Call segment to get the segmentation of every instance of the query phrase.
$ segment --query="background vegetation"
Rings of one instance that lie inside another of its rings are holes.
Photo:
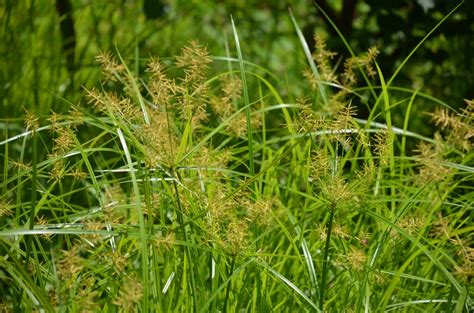
[[[430,1],[307,1],[54,1],[6,1],[1,4],[0,154],[1,158],[0,231],[0,290],[2,311],[146,311],[357,311],[426,311],[467,312],[472,309],[471,288],[474,256],[472,247],[473,115],[473,4]]]

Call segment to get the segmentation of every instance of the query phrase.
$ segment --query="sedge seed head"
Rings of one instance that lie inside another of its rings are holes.
[[[53,161],[52,169],[50,171],[50,176],[49,181],[55,181],[57,182],[61,180],[65,176],[66,172],[66,166],[64,160],[65,159],[60,158],[60,159]],[[52,159],[60,157],[61,156],[56,153],[54,151],[52,155],[51,153],[48,157]]]
[[[472,150],[474,134],[473,117],[472,101],[470,102],[466,100],[466,107],[461,110],[461,114],[451,112],[446,109],[438,109],[433,113],[427,113],[432,117],[432,121],[444,131],[446,143],[458,148],[466,152]]]
[[[372,271],[370,277],[369,277],[372,283],[376,285],[383,286],[387,285],[390,281],[390,277],[386,273],[376,270],[374,271]]]
[[[95,244],[99,243],[101,239],[103,236],[98,233],[94,233],[96,232],[104,230],[105,226],[104,223],[95,221],[93,220],[85,220],[84,223],[84,230],[92,232],[81,236],[83,238]]]
[[[103,94],[105,97],[105,104],[109,109],[116,117],[126,121],[131,122],[141,119],[141,112],[139,108],[134,104],[130,98],[121,96],[113,92],[107,92]]]
[[[300,133],[306,133],[326,128],[327,122],[324,115],[317,111],[313,110],[310,97],[305,96],[301,96],[296,99],[296,104],[299,110],[298,116],[296,124]]]
[[[75,178],[74,179],[80,180],[78,179],[83,179],[88,177],[88,174],[80,169],[81,168],[74,168],[69,172],[65,175]]]
[[[400,228],[401,228],[410,235],[414,235],[417,234],[424,224],[424,219],[420,216],[412,214],[410,214],[406,216],[399,220],[398,224]]]
[[[348,230],[346,226],[339,223],[335,223],[332,230],[335,237],[338,237],[342,239],[346,239],[350,238],[350,235]]]
[[[337,54],[326,49],[326,43],[320,34],[314,34],[315,46],[315,51],[313,54],[313,58],[316,63],[320,73],[321,78],[325,81],[330,82],[337,82],[337,77],[333,70],[330,62]]]
[[[334,207],[340,206],[347,200],[351,199],[354,196],[348,184],[343,178],[339,176],[329,177],[325,179],[320,179],[321,187],[321,192],[324,198],[326,198],[330,204]]]
[[[247,247],[249,243],[248,240],[248,223],[245,221],[233,219],[229,224],[225,236],[224,249],[232,255],[236,255],[244,251]]]
[[[322,242],[326,241],[327,237],[327,229],[324,224],[318,224],[316,227],[315,232],[317,236]]]
[[[169,104],[178,91],[178,87],[173,79],[168,78],[166,72],[166,68],[160,60],[156,58],[151,58],[148,63],[146,71],[150,73],[150,77],[148,83],[148,89],[151,96],[155,104],[163,106]]]
[[[1,200],[0,201],[0,217],[10,217],[14,215],[10,199],[9,201],[3,199]]]
[[[472,240],[464,239],[459,238],[456,234],[456,238],[450,240],[453,244],[455,248],[455,252],[459,257],[458,265],[455,266],[455,274],[459,277],[465,281],[468,281],[474,277],[474,250]]]
[[[85,260],[80,256],[79,252],[79,248],[77,245],[73,245],[69,250],[62,250],[61,256],[58,260],[57,265],[58,273],[62,280],[65,281],[67,286],[71,286],[73,284],[75,279],[83,269],[84,268]]]
[[[315,75],[310,68],[305,68],[302,73],[303,76],[309,84],[312,90],[317,90],[319,87],[320,82],[319,81],[316,77]]]
[[[171,250],[171,248],[175,245],[176,241],[176,238],[175,233],[171,232],[169,232],[164,236],[157,236],[154,242],[155,247],[159,250],[165,249],[166,250]]]
[[[141,125],[137,127],[135,132],[137,137],[141,140],[143,148],[145,164],[150,168],[157,168],[163,165],[168,167],[173,165],[176,157],[175,153],[177,152],[179,145],[179,140],[175,132],[174,125],[170,116],[167,115],[170,113],[157,110],[150,111],[150,119],[151,123],[147,125]]]
[[[221,120],[225,120],[235,112],[235,108],[232,102],[227,99],[219,97],[211,97],[210,100],[210,105],[212,109],[213,112],[219,116]]]
[[[239,138],[243,137],[246,134],[247,130],[247,121],[245,113],[242,112],[233,118],[226,127],[226,130],[234,135]]]
[[[379,157],[381,167],[382,166],[387,166],[389,162],[390,150],[393,144],[394,139],[394,135],[393,130],[391,130],[387,129],[377,133],[375,136],[375,141],[374,150],[375,154]]]
[[[372,46],[367,52],[365,57],[361,58],[361,62],[363,65],[365,69],[365,71],[369,77],[373,78],[377,75],[377,71],[375,70],[373,65],[375,62],[376,57],[378,56],[380,52],[377,46]]]
[[[344,62],[344,71],[342,74],[342,81],[343,85],[347,88],[349,88],[357,84],[357,76],[354,70],[357,66],[358,58],[354,56],[354,57],[347,58]]]
[[[161,80],[166,79],[166,73],[165,67],[159,58],[151,57],[148,61],[146,70],[145,71],[150,73],[150,79],[153,80]]]
[[[81,280],[79,285],[78,290],[74,298],[75,303],[77,306],[80,312],[84,313],[89,312],[95,312],[100,311],[100,306],[97,300],[99,293],[98,291],[93,289],[97,283],[94,277],[89,276]]]
[[[24,120],[25,126],[28,131],[32,131],[33,134],[38,130],[40,126],[39,119],[36,115],[35,113],[25,109],[25,118]]]
[[[236,100],[240,99],[242,94],[242,82],[240,78],[232,76],[226,76],[222,81],[222,85],[221,89],[223,94],[223,100],[227,102],[229,101]]]
[[[143,296],[143,290],[144,286],[142,284],[137,278],[132,276],[128,276],[123,283],[120,288],[118,294],[113,301],[113,304],[117,305],[122,312],[132,312],[136,311],[140,303]]]
[[[43,215],[36,217],[36,224],[45,228],[48,224],[48,222],[47,218]],[[48,241],[51,240],[52,234],[46,233],[42,233],[41,236],[44,239]]]
[[[57,136],[54,140],[55,145],[54,145],[53,149],[53,153],[57,155],[63,155],[70,151],[75,145],[74,134],[72,130],[70,128],[66,127],[59,127],[57,130]]]
[[[63,118],[61,115],[53,111],[51,111],[51,114],[48,120],[50,122],[51,126],[51,131],[53,132],[57,132],[59,129],[60,128],[59,123]]]
[[[102,73],[105,76],[106,80],[117,81],[117,76],[121,74],[126,70],[123,64],[118,63],[116,59],[110,51],[100,51],[96,58],[95,58],[101,67]]]
[[[17,171],[30,171],[32,170],[32,166],[31,162],[22,162],[10,161],[10,162],[14,167]]]
[[[183,68],[185,73],[184,82],[192,84],[205,79],[205,74],[209,67],[209,65],[212,61],[206,47],[202,45],[196,41],[191,41],[189,44],[182,48],[181,55],[177,56],[175,64],[177,68]]]
[[[116,274],[120,275],[124,273],[126,269],[130,262],[128,254],[125,254],[118,250],[114,252],[110,252],[107,256],[108,259],[112,262],[112,266],[116,273]]]
[[[247,207],[249,218],[257,224],[263,226],[267,226],[271,224],[272,220],[272,209],[274,205],[275,200],[271,199],[259,199],[254,202],[250,201]]]
[[[430,232],[430,235],[437,238],[443,237],[448,239],[452,237],[452,225],[451,227],[452,222],[450,218],[443,216],[440,212],[437,217],[437,220],[433,223],[432,224]]]
[[[86,93],[87,103],[92,105],[93,110],[97,113],[101,114],[105,114],[108,111],[104,97],[104,95],[96,89],[94,88],[93,88],[89,90],[85,89]]]
[[[78,107],[74,106],[72,106],[68,111],[67,115],[71,124],[70,124],[73,129],[77,129],[77,127],[83,124],[84,124],[84,114]]]
[[[416,150],[415,151],[419,153],[418,156],[418,162],[421,166],[419,172],[420,183],[425,183],[428,181],[432,181],[437,182],[444,181],[451,171],[449,168],[443,166],[444,161],[440,152],[440,149],[437,149],[434,145],[424,142],[420,142]]]
[[[351,269],[357,272],[361,272],[365,267],[368,258],[365,252],[353,246],[352,246],[349,252],[347,253],[346,258],[347,263]]]
[[[320,179],[327,176],[331,173],[332,165],[331,167],[332,160],[327,149],[318,149],[312,152],[311,161],[309,171],[309,176],[314,179]]]

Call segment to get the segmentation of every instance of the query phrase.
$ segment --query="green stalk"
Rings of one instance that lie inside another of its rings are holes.
[[[32,137],[32,189],[31,194],[30,213],[28,227],[28,229],[32,230],[34,226],[34,222],[36,206],[37,196],[37,152],[38,154],[37,147],[37,134],[33,130]],[[32,247],[32,237],[27,235],[26,242],[26,263],[28,263]]]
[[[6,183],[8,176],[9,155],[9,147],[8,143],[5,144],[4,153],[3,176],[3,179],[2,183],[3,187],[2,190],[2,194],[5,195],[7,191],[7,183]],[[5,126],[5,139],[8,139],[8,132],[9,128],[8,121]],[[4,229],[4,223],[5,223],[4,219],[0,219],[0,229]]]
[[[383,114],[384,112],[387,128],[388,132],[393,132],[393,128],[391,115],[390,102],[387,86],[383,75],[379,65],[375,62],[378,73],[380,79],[382,90],[382,96],[384,104]],[[390,141],[389,152],[389,177],[392,182],[395,172],[395,167],[394,144],[394,139]],[[395,193],[395,189],[393,185],[391,185],[390,190],[390,197],[392,198],[391,205],[391,211],[393,212],[395,209],[395,200],[396,196]],[[390,137],[394,133],[389,133]]]
[[[230,292],[231,286],[231,278],[227,283],[227,285],[225,297],[223,308],[223,313],[227,312],[227,306]],[[231,277],[234,270],[236,256],[234,255],[233,254],[232,258],[229,275],[229,277]]]
[[[325,310],[324,309],[324,300],[325,292],[327,277],[328,266],[330,254],[330,244],[332,228],[334,216],[335,208],[335,204],[332,204],[330,208],[329,207],[330,214],[328,223],[328,227],[326,237],[326,241],[325,245],[324,254],[322,274],[320,290],[320,303],[319,303],[321,311]]]
[[[419,89],[417,89],[413,94],[410,100],[406,110],[403,127],[403,133],[401,143],[401,149],[400,147],[401,152],[401,156],[405,158],[406,156],[406,134],[408,129],[408,125],[412,107],[415,99],[417,95]],[[403,162],[400,162],[400,175],[403,175],[404,167],[407,164]]]

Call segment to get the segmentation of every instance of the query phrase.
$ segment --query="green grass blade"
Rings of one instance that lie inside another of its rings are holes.
[[[278,281],[289,288],[289,289],[293,291],[306,301],[307,304],[313,309],[317,312],[322,312],[314,302],[310,299],[308,297],[303,291],[294,284],[287,278],[280,273],[275,270],[270,266],[264,262],[262,261],[257,261],[258,264],[273,274]]]
[[[356,55],[352,49],[350,45],[342,33],[337,26],[331,19],[324,10],[320,7],[316,1],[313,1],[313,3],[323,14],[333,28],[337,33],[339,37],[342,41],[352,57],[355,57]],[[364,80],[374,99],[377,99],[377,96],[371,83],[367,75],[359,63],[357,63],[357,66],[361,75],[363,76]]]
[[[301,30],[298,25],[294,16],[290,8],[289,13],[293,24],[295,28],[298,38],[302,47],[308,63],[315,77],[318,81],[322,80],[309,48],[307,43]],[[323,105],[329,105],[329,97],[328,93],[327,88],[324,84],[319,84],[319,93],[322,99]]]
[[[231,16],[231,21],[234,38],[238,55],[242,84],[245,109],[246,114],[247,130],[249,158],[249,172],[252,177],[255,173],[254,157],[253,148],[253,131],[251,121],[251,106],[249,98],[249,93],[247,85],[247,80],[246,75],[240,43],[240,42],[236,28],[233,18]]]
[[[148,286],[149,280],[148,255],[147,230],[146,230],[144,218],[140,193],[140,188],[139,188],[129,148],[126,141],[122,131],[120,128],[117,128],[117,134],[120,140],[122,147],[130,173],[132,181],[133,188],[136,204],[136,214],[138,215],[141,247],[142,277],[144,286]],[[149,303],[148,288],[144,288],[144,292],[142,306],[143,311],[146,312],[149,310]]]
[[[391,85],[391,84],[401,70],[413,55],[423,44],[447,19],[457,11],[460,6],[464,3],[464,0],[461,0],[458,5],[457,5],[446,15],[425,35],[422,39],[410,52],[397,68],[394,73],[388,81],[387,86]]]

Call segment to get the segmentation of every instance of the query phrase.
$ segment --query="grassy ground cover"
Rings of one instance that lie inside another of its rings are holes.
[[[278,312],[323,311],[334,312],[387,311],[468,312],[472,307],[473,250],[472,246],[473,158],[472,148],[474,101],[467,100],[459,111],[421,91],[393,85],[393,81],[419,47],[413,49],[394,74],[383,73],[376,61],[378,51],[375,46],[338,64],[344,69],[336,74],[334,54],[327,50],[323,36],[315,35],[315,53],[311,54],[296,20],[290,12],[291,21],[302,50],[294,53],[307,61],[306,69],[297,83],[274,74],[245,57],[245,46],[233,21],[225,56],[212,56],[206,45],[192,39],[175,56],[142,58],[136,53],[122,54],[121,50],[103,51],[95,59],[101,71],[101,86],[83,88],[79,102],[49,94],[71,107],[66,113],[44,112],[44,107],[27,107],[23,118],[2,118],[0,146],[2,172],[0,206],[0,290],[2,311],[91,312],[150,312]],[[419,132],[420,124],[411,122],[417,115],[425,115],[439,131],[429,137]],[[419,98],[430,104],[429,110],[420,111],[416,105]],[[369,114],[362,119],[357,110],[365,110]]]

